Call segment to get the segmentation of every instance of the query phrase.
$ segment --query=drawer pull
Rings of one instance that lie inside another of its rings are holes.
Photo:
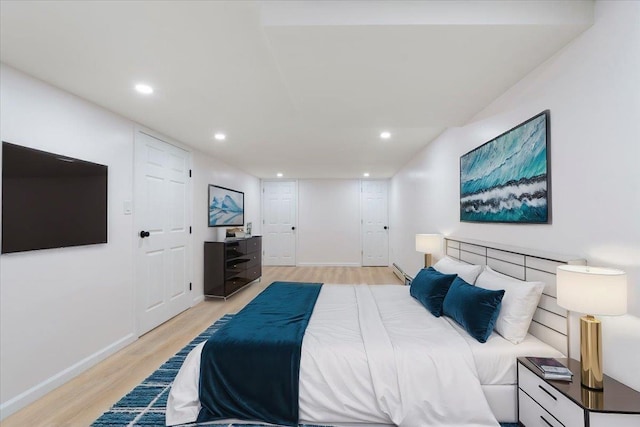
[[[550,392],[540,385],[537,386],[541,389],[552,398],[557,401],[557,398]]]
[[[540,416],[540,417],[544,423],[546,423],[548,426],[553,427],[555,427],[550,423],[541,415]]]

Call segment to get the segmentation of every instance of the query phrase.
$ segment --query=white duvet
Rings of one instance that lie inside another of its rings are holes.
[[[393,285],[366,286],[356,285],[323,285],[303,339],[299,385],[299,411],[301,423],[341,425],[358,424],[386,424],[415,427],[426,426],[498,426],[482,391],[471,350],[462,335],[443,318],[435,318],[419,303],[410,296],[408,287]],[[198,397],[199,365],[202,345],[198,345],[187,357],[172,386],[167,406],[167,425],[195,422],[200,408]]]

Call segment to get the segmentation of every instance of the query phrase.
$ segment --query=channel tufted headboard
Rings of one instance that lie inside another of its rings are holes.
[[[528,332],[559,350],[564,354],[568,355],[569,330],[566,310],[558,305],[556,299],[556,267],[563,264],[586,265],[586,260],[574,257],[487,242],[450,236],[444,238],[445,254],[450,257],[472,264],[488,266],[494,270],[517,279],[527,281],[540,281],[546,284]]]

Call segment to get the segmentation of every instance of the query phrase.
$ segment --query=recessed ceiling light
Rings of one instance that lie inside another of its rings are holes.
[[[371,175],[367,172],[366,172],[364,173],[363,174],[364,177],[368,177]]]
[[[153,89],[152,87],[146,84],[139,83],[141,84],[136,84],[135,88],[137,92],[147,95],[152,94],[154,90]]]
[[[278,178],[283,177],[283,173],[277,173],[277,177],[280,177]]]
[[[380,134],[380,138],[385,139],[389,139],[391,135],[391,133],[387,131],[385,131]]]
[[[226,135],[223,133],[215,133],[214,136],[215,139],[221,141],[226,139]]]

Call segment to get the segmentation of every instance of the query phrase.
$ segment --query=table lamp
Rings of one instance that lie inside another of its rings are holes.
[[[562,265],[557,268],[557,303],[566,310],[587,314],[580,319],[580,346],[581,380],[582,385],[591,389],[603,390],[603,372],[601,322],[593,315],[621,315],[626,313],[627,307],[627,284],[626,273],[620,270],[587,266],[569,265]]]
[[[424,264],[425,268],[432,265],[432,256],[431,254],[441,249],[441,240],[442,236],[439,234],[416,234],[415,239],[415,247],[417,252],[421,252],[425,254],[425,262]]]

